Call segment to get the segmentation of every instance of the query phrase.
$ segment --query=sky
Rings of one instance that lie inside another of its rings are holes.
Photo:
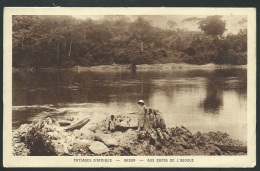
[[[207,16],[189,15],[144,15],[142,17],[150,21],[153,25],[153,26],[161,28],[167,28],[167,21],[173,21],[177,23],[177,28],[180,28],[190,30],[198,30],[196,25],[195,29],[193,24],[186,22],[182,22],[184,19],[192,17],[204,18]],[[243,27],[237,23],[243,18],[246,18],[246,16],[240,15],[224,15],[222,19],[226,21],[226,26],[227,32],[226,30],[225,34],[231,33],[235,34]],[[103,18],[105,16],[103,15],[88,16],[76,15],[72,16],[79,19],[83,19],[90,18],[94,20],[98,20]],[[131,15],[133,16],[126,16],[128,17],[132,20],[134,20],[139,16],[135,16]]]

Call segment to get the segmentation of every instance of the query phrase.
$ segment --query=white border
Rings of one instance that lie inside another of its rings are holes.
[[[3,161],[4,167],[254,167],[256,164],[256,9],[254,8],[170,8],[166,7],[154,8],[81,8],[46,7],[19,7],[15,8],[4,8],[4,51],[4,56],[3,60],[4,68],[3,97],[4,101],[3,132]],[[69,156],[58,156],[54,157],[50,156],[45,157],[19,156],[13,156],[12,153],[12,91],[12,15],[247,15],[248,19],[248,70],[247,77],[248,81],[247,88],[247,132],[248,154],[245,156],[159,156],[133,156],[129,157],[125,156],[87,156],[81,157]],[[167,162],[169,163],[159,162],[147,163],[147,159],[159,159],[175,159],[175,160],[183,158],[194,159],[195,162],[191,163]],[[103,163],[93,162],[89,163],[85,162],[73,162],[74,159],[88,159],[86,158],[97,159],[112,159],[113,163]],[[137,162],[131,163],[123,162],[123,159],[132,159],[136,159]],[[115,161],[120,159],[120,162]],[[140,159],[145,161],[139,161]]]

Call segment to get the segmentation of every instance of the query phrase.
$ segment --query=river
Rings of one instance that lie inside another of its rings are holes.
[[[183,125],[193,132],[199,131],[203,132],[214,131],[218,131],[227,132],[233,138],[242,140],[246,140],[247,132],[247,69],[240,68],[218,69],[184,69],[139,71],[135,72],[116,70],[118,71],[86,71],[82,72],[72,71],[39,71],[32,73],[21,71],[13,72],[12,102],[13,108],[12,120],[14,129],[25,123],[29,123],[33,120],[55,114],[59,115],[71,113],[78,113],[87,115],[94,111],[96,115],[106,115],[126,113],[137,111],[137,101],[142,98],[148,107],[159,109],[163,113],[168,127]]]

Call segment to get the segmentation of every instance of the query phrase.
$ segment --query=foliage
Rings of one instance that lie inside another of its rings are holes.
[[[106,16],[99,20],[94,20],[88,19],[82,20],[76,19],[70,16],[24,16],[13,16],[13,67],[33,67],[37,68],[48,67],[70,67],[76,65],[88,66],[118,64],[129,64],[133,62],[137,64],[144,64],[174,62],[185,62],[197,64],[213,63],[234,64],[247,64],[247,31],[244,26],[245,20],[241,21],[241,29],[239,33],[231,35],[224,35],[225,29],[225,23],[220,16],[211,16],[204,18],[191,17],[182,21],[196,26],[203,31],[190,31],[183,29],[175,28],[177,24],[173,21],[166,22],[169,28],[165,29],[154,27],[151,22],[141,17],[133,21],[125,16]]]
[[[210,16],[206,17],[207,18],[201,20],[200,22],[199,20],[199,27],[206,35],[219,36],[224,35],[222,34],[226,31],[225,27],[226,25],[225,21],[221,20],[222,16]]]
[[[45,132],[42,129],[43,125],[42,124],[44,123],[38,123],[35,125],[31,126],[31,127],[27,133],[26,136],[26,143],[30,151],[30,155],[35,156],[52,156],[56,155],[55,148]]]
[[[177,26],[177,23],[173,21],[169,20],[168,22],[167,20],[167,26],[171,29],[172,29]]]

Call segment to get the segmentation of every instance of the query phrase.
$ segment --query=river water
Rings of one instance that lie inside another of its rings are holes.
[[[247,112],[247,69],[237,68],[231,69],[185,69],[138,71],[134,73],[129,71],[99,71],[95,72],[91,71],[80,72],[74,71],[44,71],[32,73],[21,71],[13,72],[13,97],[12,101],[13,105],[13,112],[12,116],[13,128],[17,128],[22,124],[29,123],[33,120],[55,114],[60,115],[70,113],[87,115],[94,112],[101,117],[104,115],[119,114],[137,111],[137,101],[142,98],[148,107],[159,109],[163,113],[168,127],[183,125],[193,132],[199,131],[203,132],[214,131],[220,131],[227,132],[233,138],[242,140],[246,140]]]

